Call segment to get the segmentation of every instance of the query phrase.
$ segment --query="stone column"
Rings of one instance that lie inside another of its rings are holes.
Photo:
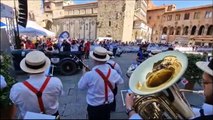
[[[209,25],[207,25],[209,24],[205,25],[204,33],[203,34],[204,36],[207,35]]]

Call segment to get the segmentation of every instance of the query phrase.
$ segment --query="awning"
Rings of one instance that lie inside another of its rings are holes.
[[[2,22],[0,22],[0,28],[5,27],[6,27],[6,24]]]
[[[12,7],[9,7],[9,6],[2,3],[0,3],[0,9],[1,11],[0,12],[1,16],[0,17],[3,18],[14,18],[14,11]]]

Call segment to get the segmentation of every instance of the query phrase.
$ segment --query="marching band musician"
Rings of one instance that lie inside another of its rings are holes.
[[[213,58],[210,62],[206,62],[200,61],[196,63],[197,67],[201,69],[204,72],[202,76],[203,80],[204,90],[205,102],[201,109],[196,108],[192,108],[193,111],[195,115],[192,119],[198,120],[200,119],[204,119],[208,120],[213,119]],[[134,94],[127,93],[126,98],[126,110],[129,117],[129,119],[142,119],[134,110],[133,106],[134,102]]]
[[[116,72],[116,70],[110,68],[106,63],[107,60],[109,60],[109,56],[106,49],[102,47],[96,47],[90,54],[90,56],[93,60],[95,66],[93,67],[91,71],[87,72],[83,75],[78,83],[78,88],[81,89],[88,89],[86,98],[88,105],[87,110],[89,119],[106,120],[110,119],[110,113],[111,105],[114,99],[113,90],[115,88],[115,84],[122,84],[123,80],[120,75]]]
[[[20,63],[20,65],[21,69],[31,75],[30,76],[29,79],[28,79],[23,82],[21,82],[14,84],[10,91],[10,98],[12,102],[16,105],[17,109],[20,113],[19,115],[18,113],[18,118],[23,118],[28,111],[31,112],[47,114],[57,116],[59,115],[58,108],[59,110],[59,104],[58,100],[60,95],[62,95],[63,90],[63,86],[59,78],[53,77],[46,77],[45,73],[44,73],[50,64],[51,63],[48,57],[45,56],[45,54],[39,51],[33,51],[29,53],[28,53],[25,58],[24,57]],[[15,113],[13,113],[14,115],[15,117]]]
[[[110,51],[107,51],[107,52],[110,57],[110,58],[106,63],[108,66],[109,64],[109,68],[110,67],[115,70],[116,70],[119,75],[122,76],[122,72],[119,64],[112,60],[111,58],[113,55],[114,54]],[[117,91],[118,89],[116,84],[115,83],[115,88],[113,92],[114,94],[114,102],[113,100],[111,111],[115,111],[116,109],[116,97],[115,96],[117,95]]]

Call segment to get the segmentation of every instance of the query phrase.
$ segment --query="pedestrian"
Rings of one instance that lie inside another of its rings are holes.
[[[87,109],[89,119],[92,120],[96,119],[99,120],[109,120],[110,118],[110,111],[112,103],[114,99],[113,90],[115,88],[115,84],[122,84],[123,80],[120,75],[116,72],[116,70],[110,68],[105,62],[109,60],[109,56],[106,49],[102,47],[97,47],[89,54],[93,61],[94,65],[94,67],[90,70],[92,71],[87,72],[83,75],[78,83],[78,88],[81,89],[88,89],[86,98],[88,106]]]
[[[141,44],[143,45],[140,45],[140,47],[138,51],[136,61],[139,63],[141,63],[148,58],[147,46],[145,44]]]
[[[71,46],[69,42],[65,39],[61,45],[61,47],[60,51],[65,52],[70,52],[71,50]]]
[[[119,75],[122,76],[122,72],[119,64],[112,60],[113,59],[109,59],[106,63],[108,66],[109,64],[109,68],[110,67],[115,70],[116,70]],[[112,104],[111,111],[115,111],[116,109],[116,100],[117,90],[118,92],[117,84],[115,84],[115,88],[113,92],[114,94],[114,100]],[[111,51],[107,51],[109,56],[110,56],[110,58],[112,57],[113,53]]]
[[[115,43],[114,41],[112,47],[113,45],[113,56],[116,56],[116,53],[118,48],[118,44],[116,40],[115,39]]]
[[[47,114],[57,116],[59,115],[58,111],[59,107],[59,103],[58,101],[59,97],[62,93],[63,89],[63,86],[59,78],[46,76],[45,75],[44,71],[50,66],[50,62],[49,58],[47,58],[43,52],[39,51],[33,51],[29,53],[28,53],[25,58],[24,57],[20,63],[20,66],[22,70],[30,75],[29,79],[25,80],[24,82],[20,82],[13,85],[10,92],[10,98],[17,108],[15,109],[19,110],[18,114],[18,118],[23,118],[27,111],[31,112]],[[14,117],[15,115],[17,113],[14,113]]]
[[[84,49],[85,53],[85,59],[89,59],[90,46],[91,46],[89,41],[86,41],[85,46],[85,51]]]

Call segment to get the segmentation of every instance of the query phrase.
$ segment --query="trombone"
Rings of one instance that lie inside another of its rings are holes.
[[[83,65],[83,67],[85,67],[87,71],[88,71],[92,70],[88,67],[89,66],[85,64],[82,60],[75,56],[72,57],[75,59]]]

